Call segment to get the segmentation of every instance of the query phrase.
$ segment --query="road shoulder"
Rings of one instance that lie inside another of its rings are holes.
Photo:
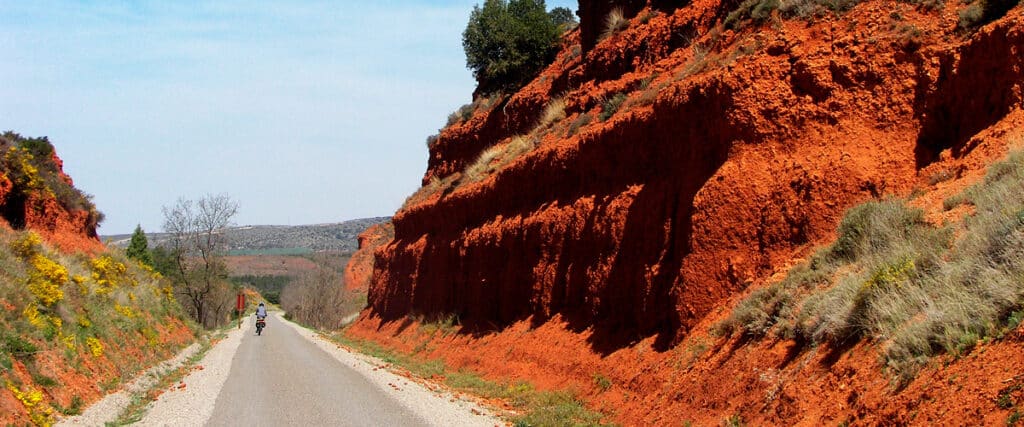
[[[241,327],[229,331],[226,337],[214,345],[198,363],[195,369],[180,382],[185,386],[177,386],[160,395],[158,399],[150,404],[145,416],[137,425],[144,426],[170,426],[203,425],[211,417],[219,393],[228,377],[234,357],[245,333],[251,333],[251,318],[243,318]]]
[[[478,426],[485,427],[505,425],[506,422],[497,417],[490,411],[474,402],[459,399],[441,387],[432,390],[417,382],[391,372],[385,369],[386,363],[370,356],[351,352],[321,336],[318,332],[303,327],[283,318],[279,313],[275,313],[281,323],[293,328],[299,335],[311,342],[341,363],[357,372],[409,410],[435,426]]]

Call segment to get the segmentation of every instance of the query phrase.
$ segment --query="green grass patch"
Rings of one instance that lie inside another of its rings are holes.
[[[610,379],[606,376],[600,373],[594,373],[592,377],[594,383],[602,392],[608,390],[612,387],[612,383]]]
[[[405,369],[422,378],[444,376],[444,384],[453,389],[490,399],[501,399],[510,403],[520,414],[511,418],[511,422],[517,426],[597,426],[610,425],[602,422],[603,414],[589,410],[571,391],[538,391],[531,384],[524,382],[497,382],[485,379],[473,372],[464,370],[452,371],[441,360],[424,360],[385,348],[374,342],[349,338],[342,331],[327,336],[330,340],[344,345],[354,350],[377,358],[383,361]]]
[[[602,110],[599,117],[601,121],[606,121],[612,117],[617,112],[619,108],[627,99],[627,94],[623,93],[617,93],[606,99],[602,102]]]
[[[68,407],[63,407],[54,401],[52,404],[53,408],[65,416],[74,416],[78,415],[82,413],[83,406],[83,402],[80,396],[74,395]]]

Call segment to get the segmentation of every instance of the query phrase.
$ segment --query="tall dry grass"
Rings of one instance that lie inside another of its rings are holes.
[[[943,353],[958,355],[970,351],[981,339],[998,338],[1021,321],[1024,311],[1024,152],[1018,152],[991,167],[984,181],[964,191],[958,200],[975,205],[975,214],[965,219],[955,240],[952,227],[936,227],[924,222],[921,210],[910,208],[901,200],[873,201],[851,208],[839,226],[837,240],[788,273],[786,279],[754,292],[714,329],[721,334],[743,334],[756,339],[774,333],[775,337],[814,344],[829,343],[838,347],[867,338],[881,344],[883,364],[898,383],[907,383],[930,358]]]

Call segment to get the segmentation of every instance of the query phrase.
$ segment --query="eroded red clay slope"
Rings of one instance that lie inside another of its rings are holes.
[[[747,291],[764,285],[816,245],[828,242],[845,209],[868,199],[926,189],[935,174],[953,171],[958,178],[941,186],[963,186],[1021,137],[1024,72],[1024,18],[1019,7],[997,22],[966,36],[956,26],[960,3],[933,10],[900,2],[866,1],[841,16],[826,15],[812,21],[774,17],[763,25],[734,32],[718,25],[737,4],[698,0],[684,7],[640,10],[627,29],[585,51],[601,2],[581,2],[582,30],[571,34],[556,62],[520,92],[476,112],[471,119],[445,129],[433,146],[424,185],[435,186],[394,215],[395,239],[377,250],[367,312],[348,333],[412,351],[423,339],[431,340],[427,355],[486,372],[495,378],[525,378],[547,387],[574,387],[619,422],[651,424],[690,419],[706,425],[737,413],[752,421],[815,424],[849,418],[875,422],[945,420],[954,414],[985,422],[1007,415],[990,400],[1021,371],[1018,338],[984,347],[974,358],[925,373],[903,391],[893,391],[877,365],[877,351],[865,344],[845,353],[787,354],[787,343],[740,343],[708,337],[706,332]],[[538,141],[536,148],[475,183],[462,173],[484,150],[524,134]],[[444,338],[420,336],[405,316],[456,313],[463,326],[461,334]],[[534,129],[546,104],[564,95],[566,118],[551,126]],[[606,122],[599,119],[604,102],[622,92],[628,99]],[[592,384],[595,374],[610,377],[614,386],[605,392]],[[966,374],[980,377],[957,383]]]
[[[29,229],[35,231],[52,244],[65,251],[74,252],[78,251],[97,252],[103,249],[94,225],[90,220],[90,212],[83,210],[70,210],[63,207],[53,195],[40,192],[31,192],[25,200],[16,200],[13,195],[14,183],[0,170],[0,213],[0,227],[12,228],[11,220],[16,222],[15,226],[20,229]],[[60,179],[73,186],[73,181],[63,170],[63,161],[54,153],[52,159]]]

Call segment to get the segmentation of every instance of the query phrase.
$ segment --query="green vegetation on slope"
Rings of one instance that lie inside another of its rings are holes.
[[[24,407],[32,422],[38,425],[49,425],[55,409],[67,413],[81,406],[82,397],[72,398],[67,402],[55,402],[53,391],[65,385],[55,379],[66,371],[78,373],[83,378],[91,378],[102,391],[112,388],[123,378],[128,378],[152,362],[169,356],[177,350],[175,345],[167,342],[168,321],[173,319],[180,326],[183,314],[173,297],[169,283],[146,266],[128,260],[122,253],[112,251],[95,255],[58,253],[47,247],[39,236],[32,232],[15,233],[0,231],[0,382]]]
[[[970,350],[979,340],[997,338],[1022,322],[1024,302],[1024,152],[1016,152],[1005,161],[993,165],[983,181],[945,203],[947,209],[963,203],[973,205],[976,212],[962,221],[963,233],[954,233],[952,226],[936,227],[923,220],[923,211],[909,207],[901,200],[872,201],[850,209],[840,225],[836,242],[813,255],[808,261],[792,269],[784,280],[753,292],[715,329],[722,334],[739,333],[754,339],[773,334],[778,338],[793,339],[803,343],[843,346],[866,338],[881,343],[883,363],[899,382],[906,383],[930,357],[943,353],[958,355]]]
[[[491,399],[499,399],[507,402],[519,413],[511,417],[514,426],[598,426],[609,425],[602,422],[603,415],[586,408],[572,391],[539,391],[531,384],[524,381],[510,382],[496,382],[484,379],[475,373],[464,370],[453,371],[440,359],[424,360],[413,355],[407,355],[385,348],[374,342],[350,338],[342,332],[328,336],[334,341],[360,352],[377,358],[400,367],[421,378],[443,378],[443,383],[452,389]],[[452,318],[446,317],[433,324],[423,324],[423,327],[445,334],[452,329]]]

